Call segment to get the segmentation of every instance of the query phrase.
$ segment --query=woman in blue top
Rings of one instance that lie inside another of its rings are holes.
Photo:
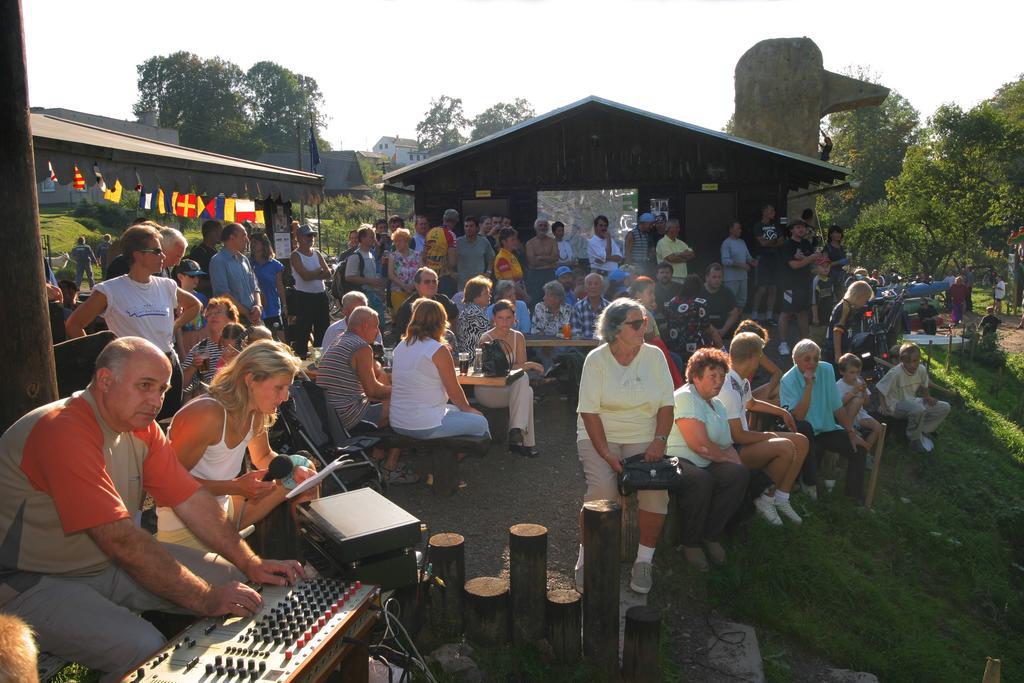
[[[493,294],[495,301],[507,300],[513,303],[515,307],[515,322],[512,328],[524,334],[530,334],[532,330],[531,318],[529,308],[525,301],[517,298],[516,283],[510,280],[499,280],[495,285]],[[493,304],[485,310],[489,321],[493,322]]]
[[[287,327],[287,308],[283,276],[284,266],[277,258],[269,237],[264,233],[255,233],[251,239],[251,253],[254,270],[264,301],[262,317],[263,322],[273,333],[279,341],[285,341],[285,331]]]
[[[717,565],[725,562],[725,551],[717,540],[727,523],[741,503],[749,481],[749,471],[741,462],[733,443],[725,406],[717,397],[729,371],[729,355],[718,349],[705,347],[697,350],[689,359],[686,370],[687,383],[674,392],[674,419],[676,428],[671,431],[667,443],[667,455],[679,457],[683,478],[679,491],[679,508],[682,519],[682,544],[686,560],[701,571],[708,571],[708,558]]]
[[[797,422],[798,431],[808,437],[810,448],[802,473],[804,489],[812,498],[817,498],[816,469],[824,450],[833,451],[848,459],[845,494],[858,501],[863,501],[863,483],[866,464],[866,443],[853,427],[851,418],[845,411],[835,383],[835,375],[832,365],[821,360],[821,349],[813,340],[805,339],[797,343],[792,350],[793,367],[783,375],[780,384],[780,400],[782,407],[790,411]],[[831,491],[831,486],[826,479],[826,488]]]

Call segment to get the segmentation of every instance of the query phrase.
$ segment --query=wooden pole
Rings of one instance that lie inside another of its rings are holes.
[[[428,542],[428,553],[434,576],[438,578],[445,584],[444,588],[433,588],[431,595],[431,607],[428,614],[431,631],[439,637],[460,635],[463,630],[463,617],[462,588],[465,582],[465,538],[457,533],[440,533],[431,536]]]
[[[952,326],[949,329],[949,334],[947,344],[947,350],[945,362],[945,371],[949,372],[952,353],[953,330]]]
[[[928,361],[926,366],[926,370],[930,373],[930,366],[932,359],[932,353],[933,341],[929,341],[928,346]]]
[[[645,605],[634,605],[626,610],[623,649],[622,678],[628,683],[658,683],[661,679],[659,661],[661,614],[659,609]]]
[[[509,529],[510,577],[510,593],[511,610],[515,617],[512,627],[513,642],[517,644],[532,643],[545,636],[545,599],[547,591],[547,553],[548,531],[544,526],[533,524],[516,524]]]
[[[1001,679],[1001,660],[987,657],[982,683],[1000,683]]]
[[[583,655],[594,664],[599,671],[611,679],[618,671],[618,652],[619,620],[621,507],[618,502],[607,500],[584,502],[583,509],[584,564],[584,591],[582,603],[583,619]]]
[[[887,424],[882,422],[882,429],[874,449],[874,462],[869,482],[867,494],[865,500],[865,506],[869,511],[872,507],[878,478],[880,469],[887,429]]]
[[[546,611],[546,634],[557,661],[569,665],[577,663],[581,656],[581,596],[575,589],[558,589],[547,592]]]
[[[620,562],[630,562],[635,556],[639,541],[638,496],[629,494],[621,499],[622,509],[620,553]]]
[[[466,581],[464,589],[465,619],[466,635],[472,642],[487,646],[503,645],[509,641],[509,580],[496,577],[479,577]]]
[[[0,434],[28,411],[58,398],[43,267],[34,159],[28,102],[23,25],[20,1],[0,2],[0,26],[7,26],[0,33],[0,92],[4,93],[0,109],[0,184],[4,191],[4,245],[0,275],[0,290],[5,298],[0,308],[0,329],[5,331],[4,353],[0,357],[0,375],[4,379],[5,395],[0,404]]]

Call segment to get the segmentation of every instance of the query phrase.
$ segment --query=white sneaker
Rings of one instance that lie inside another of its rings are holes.
[[[630,589],[639,594],[645,594],[649,593],[653,584],[652,575],[652,567],[651,563],[643,562],[635,562],[631,570]]]
[[[783,523],[777,511],[772,497],[761,495],[756,499],[754,503],[757,513],[770,524],[776,526],[781,526]]]
[[[931,438],[924,434],[922,434],[921,438],[921,442],[926,452],[932,452],[934,449],[934,443]]]
[[[583,595],[584,589],[584,569],[582,565],[575,569],[575,576],[574,580],[576,591]]]
[[[779,344],[778,349],[778,353],[782,356],[789,356],[791,352],[787,342],[784,341]]]
[[[774,499],[774,504],[776,509],[781,515],[793,523],[798,525],[802,523],[802,519],[792,507],[790,500],[782,500]]]
[[[802,492],[806,495],[812,500],[817,501],[818,499],[818,493],[816,485],[809,485],[802,483],[800,485]]]
[[[832,493],[834,489],[836,484],[836,480],[830,480],[826,479],[824,482],[827,493]]]

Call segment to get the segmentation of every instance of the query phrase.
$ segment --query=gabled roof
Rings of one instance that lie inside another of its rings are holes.
[[[316,172],[324,177],[324,191],[330,193],[357,191],[369,191],[355,152],[350,150],[320,151],[320,162]],[[261,162],[289,168],[293,168],[296,163],[296,152],[267,152],[260,157]],[[310,168],[309,148],[304,146],[302,153],[302,163],[304,168]]]
[[[402,178],[432,168],[504,138],[516,136],[529,129],[553,123],[566,117],[577,110],[587,107],[601,107],[677,127],[684,130],[719,139],[728,143],[791,159],[798,162],[811,165],[832,174],[845,176],[851,173],[850,169],[828,163],[815,158],[773,147],[647,111],[592,95],[554,110],[527,120],[481,139],[401,168],[385,175],[384,180],[402,182]]]
[[[210,195],[220,194],[259,197],[280,195],[284,200],[304,201],[312,204],[319,203],[322,193],[322,176],[143,138],[47,115],[32,113],[31,120],[37,182],[48,177],[48,163],[52,163],[56,175],[64,182],[73,177],[73,167],[77,166],[89,185],[95,184],[92,165],[97,164],[108,183],[118,178],[124,187],[134,187],[139,180],[147,188],[161,187],[166,190],[195,191]]]

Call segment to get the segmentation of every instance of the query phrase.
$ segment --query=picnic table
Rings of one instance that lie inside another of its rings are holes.
[[[525,335],[526,345],[529,348],[544,348],[567,347],[594,348],[603,343],[597,339],[579,338],[570,338],[556,337],[541,335],[535,335],[530,334]]]
[[[460,385],[465,386],[489,386],[498,387],[507,386],[524,375],[524,370],[521,369],[513,370],[506,376],[492,377],[485,376],[481,374],[475,374],[471,372],[465,375],[460,373],[458,367],[456,367],[456,375]],[[308,360],[303,363],[302,370],[309,378],[315,380],[317,376],[317,366],[312,360]],[[385,371],[390,374],[391,369],[386,367]]]

